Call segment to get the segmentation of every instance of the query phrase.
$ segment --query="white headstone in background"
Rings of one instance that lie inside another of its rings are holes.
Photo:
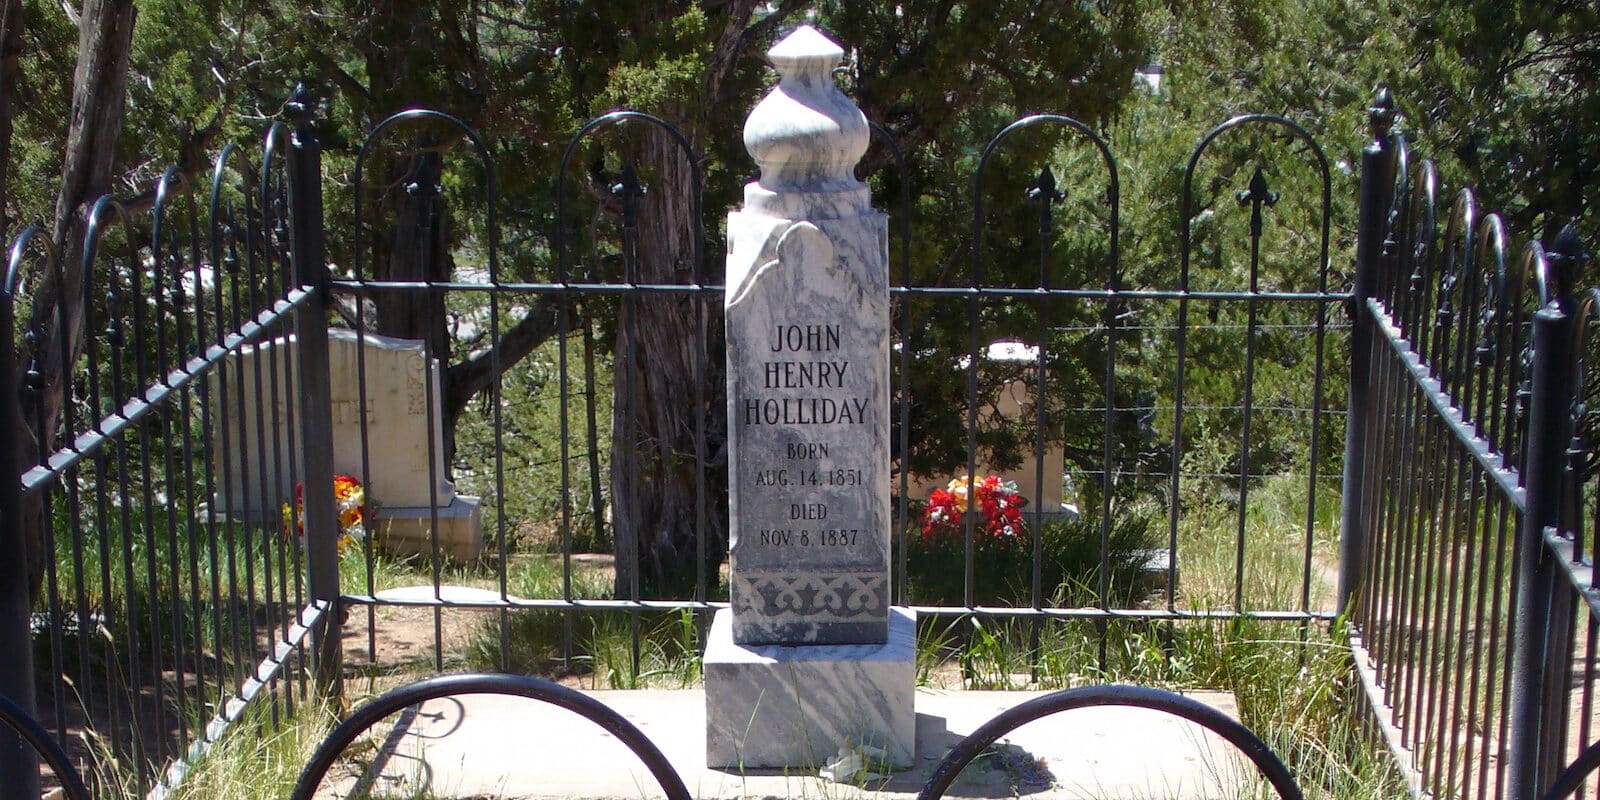
[[[976,454],[975,478],[980,480],[990,474],[1015,483],[1019,494],[1028,501],[1023,510],[1023,518],[1030,526],[1079,518],[1075,500],[1066,493],[1064,444],[1048,440],[1041,460],[1031,442],[1024,445],[1022,460],[1012,469],[995,467],[994,452],[981,447]],[[994,404],[981,406],[977,411],[980,427],[1013,424],[1020,420],[1033,429],[1037,403],[1035,366],[1039,363],[1041,352],[1037,345],[1014,341],[996,341],[985,348],[979,363],[979,370],[987,369],[989,364],[1011,363],[1028,365],[1021,376],[1009,379],[998,390]],[[966,479],[965,465],[950,474],[927,476],[909,476],[908,497],[917,500],[927,500],[933,490],[946,487],[952,479]],[[955,363],[960,373],[951,372],[950,380],[965,381],[964,371],[970,367],[969,356],[964,356]]]
[[[842,745],[882,748],[890,764],[909,767],[914,751],[914,615],[890,607],[889,324],[886,216],[871,207],[869,189],[852,175],[871,135],[863,114],[835,85],[832,73],[844,51],[812,27],[802,26],[767,53],[782,81],[752,112],[743,131],[746,148],[761,167],[761,178],[746,185],[744,208],[729,215],[725,306],[730,488],[730,608],[717,612],[704,659],[708,722],[707,753],[710,767],[815,767],[833,758]]]
[[[329,442],[335,473],[350,475],[362,481],[368,501],[376,507],[374,528],[379,541],[400,552],[429,552],[433,518],[439,518],[439,545],[446,554],[463,559],[475,557],[482,544],[477,498],[459,497],[448,479],[444,457],[439,365],[427,356],[423,342],[333,328],[329,333],[330,390],[333,439]],[[298,405],[288,402],[298,382],[294,341],[291,337],[266,342],[229,357],[222,377],[213,372],[210,382],[212,409],[219,437],[212,444],[219,458],[226,452],[213,510],[253,519],[278,514],[281,504],[294,494],[289,459],[299,448]],[[361,432],[365,426],[367,458],[363,459]],[[365,375],[364,395],[359,376]]]

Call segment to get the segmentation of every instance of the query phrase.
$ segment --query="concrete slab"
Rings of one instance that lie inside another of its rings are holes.
[[[520,698],[474,695],[431,702],[388,721],[336,768],[318,798],[395,797],[511,798],[659,798],[663,794],[641,764],[617,740],[571,712]],[[1253,769],[1225,741],[1191,723],[1151,711],[1126,708],[1091,708],[1062,713],[1017,729],[989,756],[970,766],[948,794],[955,797],[1069,799],[1233,798],[1255,780]],[[704,691],[594,691],[590,693],[637,725],[669,758],[694,797],[721,800],[749,798],[878,798],[896,800],[914,797],[951,746],[994,715],[1043,693],[919,690],[916,697],[918,754],[914,768],[860,786],[832,783],[799,771],[708,769],[706,765]],[[1229,693],[1200,692],[1190,695],[1235,717],[1237,706]]]

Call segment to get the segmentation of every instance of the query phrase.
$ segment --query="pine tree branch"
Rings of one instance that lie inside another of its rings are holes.
[[[527,315],[499,337],[499,346],[484,350],[447,368],[445,384],[445,419],[455,419],[477,394],[491,387],[502,374],[560,332],[559,317],[560,298],[547,295],[527,311]],[[580,316],[569,312],[567,328],[571,330],[588,323]]]

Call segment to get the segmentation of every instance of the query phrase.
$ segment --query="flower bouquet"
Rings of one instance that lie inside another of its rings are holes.
[[[335,476],[333,482],[335,505],[338,517],[338,549],[341,554],[358,545],[366,536],[366,523],[370,515],[362,484],[352,476],[340,474]],[[294,506],[292,513],[289,503],[284,503],[281,510],[283,531],[286,538],[291,537],[290,526],[295,526],[293,537],[302,548],[305,542],[303,484],[296,484],[294,494]]]
[[[964,599],[967,523],[973,524],[973,572],[975,583],[974,599],[979,605],[1009,603],[1018,588],[1025,585],[1033,551],[1032,539],[1023,520],[1022,510],[1028,501],[1020,495],[1014,482],[1003,480],[995,474],[974,479],[957,478],[932,493],[921,515],[920,536],[913,534],[906,543],[908,579],[912,596],[919,602],[959,606]]]
[[[992,474],[978,480],[974,488],[964,476],[951,480],[944,489],[934,489],[923,514],[922,533],[924,540],[950,536],[964,537],[963,517],[976,507],[981,516],[977,523],[977,532],[1007,543],[1021,541],[1025,534],[1021,510],[1027,502],[1020,494],[1014,481],[1004,481]]]

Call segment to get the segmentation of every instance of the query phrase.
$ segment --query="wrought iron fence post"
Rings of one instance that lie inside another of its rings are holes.
[[[1373,448],[1368,436],[1369,422],[1375,408],[1371,388],[1372,350],[1376,337],[1376,321],[1367,310],[1366,301],[1377,294],[1379,265],[1392,200],[1394,147],[1391,135],[1396,113],[1387,87],[1380,89],[1368,114],[1373,138],[1362,154],[1355,269],[1351,316],[1350,371],[1347,400],[1348,414],[1344,454],[1338,611],[1348,613],[1364,576],[1368,535],[1367,491],[1371,483],[1368,456]]]
[[[1526,510],[1519,526],[1517,543],[1519,564],[1515,587],[1516,601],[1508,733],[1508,798],[1537,798],[1554,775],[1551,751],[1562,732],[1547,724],[1547,708],[1564,701],[1562,685],[1550,679],[1557,674],[1547,660],[1566,651],[1564,647],[1551,647],[1554,636],[1570,635],[1570,614],[1565,625],[1551,617],[1560,572],[1545,542],[1545,530],[1561,525],[1560,506],[1567,479],[1566,454],[1573,431],[1572,409],[1575,398],[1573,335],[1577,317],[1573,312],[1573,289],[1582,249],[1571,227],[1560,236],[1548,260],[1553,295],[1533,317],[1533,355],[1527,448],[1523,464]]]
[[[301,450],[307,578],[310,601],[323,604],[324,612],[312,632],[312,661],[316,688],[324,697],[337,699],[341,692],[340,596],[337,515],[333,486],[332,428],[327,308],[331,300],[329,273],[324,254],[324,220],[321,193],[320,145],[313,126],[318,101],[303,84],[296,87],[287,109],[294,125],[291,137],[289,179],[291,261],[296,283],[317,293],[317,299],[297,312],[295,328],[300,403],[299,436]]]
[[[18,451],[21,426],[20,401],[14,330],[14,292],[19,246],[0,276],[0,654],[0,693],[31,717],[35,712],[31,628],[31,601],[22,525],[20,460]],[[18,731],[0,724],[0,780],[20,797],[39,797],[37,756]]]

